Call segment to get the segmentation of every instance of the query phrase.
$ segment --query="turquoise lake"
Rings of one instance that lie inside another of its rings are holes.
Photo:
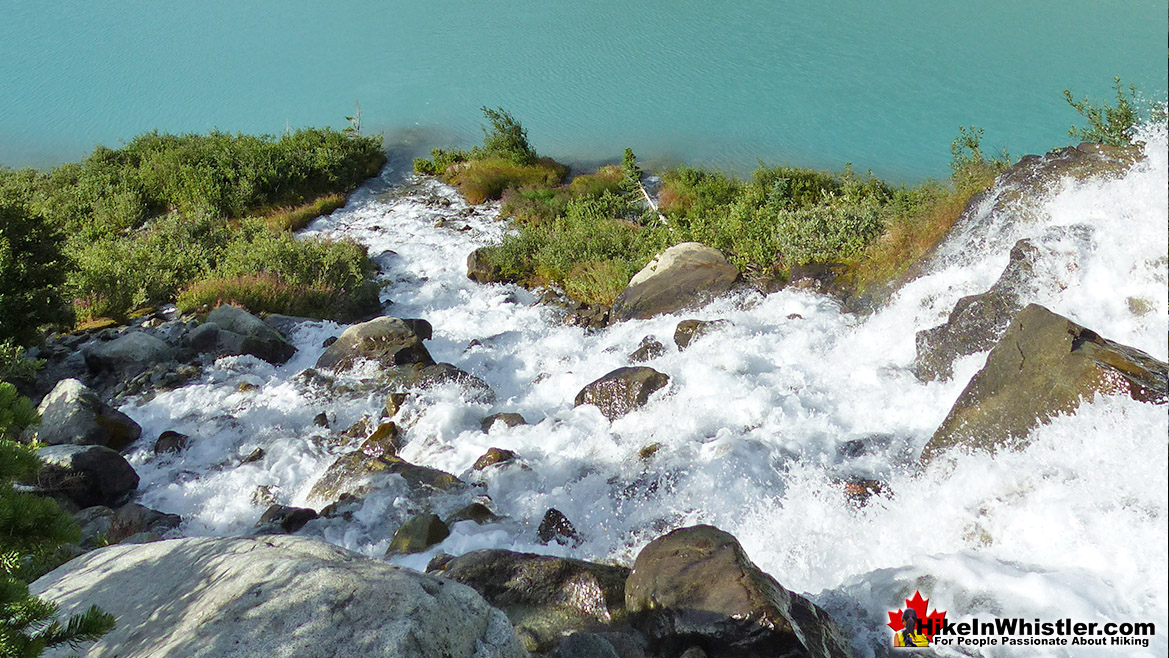
[[[384,131],[388,145],[409,144],[411,149],[479,141],[480,106],[502,106],[522,120],[539,152],[579,164],[616,159],[627,145],[652,166],[681,160],[741,171],[765,162],[837,168],[847,162],[899,181],[948,175],[949,144],[963,124],[985,129],[984,146],[1003,147],[1016,156],[1069,143],[1066,130],[1080,118],[1063,100],[1062,89],[1104,100],[1115,75],[1138,85],[1151,99],[1165,99],[1167,11],[1164,2],[986,0],[962,3],[780,0],[769,2],[538,2],[358,1],[328,6],[318,2],[0,2],[0,164],[45,166],[84,156],[97,143],[116,146],[144,130],[282,133],[288,127],[343,125],[359,100],[365,132]]]

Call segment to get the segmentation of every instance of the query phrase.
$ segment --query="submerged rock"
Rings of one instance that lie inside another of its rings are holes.
[[[117,617],[117,627],[94,644],[86,654],[91,658],[214,658],[265,656],[288,658],[344,658],[444,656],[451,658],[527,658],[505,615],[487,604],[473,589],[458,583],[397,567],[319,541],[293,536],[267,536],[259,538],[192,538],[105,548],[75,559],[33,583],[31,591],[60,605],[64,615],[80,613],[94,604]],[[68,647],[49,656],[67,655]]]
[[[652,336],[646,336],[642,340],[636,350],[629,355],[630,361],[641,363],[663,356],[666,352],[666,348],[662,343]]]
[[[422,552],[446,539],[450,534],[450,528],[435,514],[423,514],[413,517],[407,521],[395,531],[386,553],[387,557],[400,554],[410,554]]]
[[[416,364],[427,366],[436,364],[422,343],[423,338],[417,330],[423,328],[420,324],[398,318],[384,316],[367,322],[351,326],[343,332],[336,342],[329,346],[318,360],[316,366],[321,369],[344,370],[350,368],[357,361],[363,359],[374,360],[386,368]]]
[[[516,458],[516,453],[510,450],[491,447],[475,461],[472,467],[473,470],[483,470],[497,464],[514,461]]]
[[[633,277],[628,286],[618,295],[610,311],[610,323],[639,318],[647,318],[703,304],[712,298],[727,292],[738,277],[738,270],[717,250],[692,241],[670,247],[660,254]]]
[[[623,567],[597,564],[575,559],[515,552],[499,549],[475,551],[434,563],[427,571],[473,587],[492,605],[504,611],[529,650],[545,652],[556,646],[564,635],[572,631],[606,628],[624,621],[625,582],[630,570]]]
[[[679,322],[676,326],[673,340],[680,350],[685,349],[696,339],[717,330],[730,326],[730,322],[726,320],[718,320],[706,321],[694,319],[687,319]]]
[[[517,413],[498,413],[487,416],[481,423],[481,430],[488,433],[497,422],[503,423],[506,427],[514,427],[528,424],[522,415]]]
[[[547,544],[554,542],[564,545],[579,546],[583,540],[576,528],[563,513],[554,508],[549,508],[544,516],[537,530],[537,536],[541,544]]]
[[[1084,399],[1091,399],[1095,394],[1126,395],[1136,400],[1161,404],[1169,400],[1169,365],[1139,350],[1113,342],[1037,304],[1031,304],[1018,314],[988,356],[986,366],[973,377],[923,451],[922,459],[925,463],[954,446],[993,451],[1003,447],[1022,447],[1031,429],[1059,414],[1074,411]]]
[[[30,439],[49,445],[98,445],[121,451],[141,437],[141,427],[126,415],[101,400],[95,392],[76,379],[67,379],[59,382],[41,402],[38,409],[42,422],[31,429],[28,435]]]
[[[401,476],[411,488],[424,487],[433,490],[445,491],[462,486],[463,482],[453,475],[436,469],[415,465],[390,455],[371,456],[360,449],[338,458],[313,486],[308,495],[309,500],[333,501],[345,494],[360,495],[383,484],[386,479],[392,476]]]
[[[804,656],[844,658],[850,655],[849,645],[843,633],[824,611],[800,595],[787,591],[776,580],[753,565],[734,536],[710,526],[701,525],[676,530],[649,543],[638,556],[626,585],[626,607],[632,623],[647,636],[652,646],[667,655],[676,655],[691,645],[701,645],[712,658],[770,658],[776,656]]]
[[[587,404],[595,405],[609,420],[614,420],[646,404],[650,395],[668,384],[670,377],[649,367],[639,366],[619,368],[588,384],[575,397],[575,406]]]

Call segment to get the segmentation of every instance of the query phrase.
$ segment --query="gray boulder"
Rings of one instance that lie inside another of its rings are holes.
[[[633,277],[628,286],[618,295],[610,311],[610,323],[637,318],[647,318],[700,305],[728,291],[739,275],[738,270],[718,250],[693,242],[676,245],[665,250]]]
[[[1023,308],[1022,297],[1032,279],[1040,251],[1029,239],[1017,241],[1010,253],[1010,260],[1000,277],[990,289],[982,293],[961,298],[956,304],[945,323],[931,329],[919,331],[916,336],[916,357],[914,365],[915,374],[922,380],[949,379],[952,375],[952,363],[960,357],[988,350],[1001,338],[1014,316]]]
[[[122,380],[128,380],[151,369],[160,364],[172,361],[176,358],[176,351],[164,341],[141,330],[132,330],[110,341],[87,344],[82,351],[88,368],[95,373],[109,373]]]
[[[637,557],[625,591],[626,607],[634,626],[643,632],[654,648],[667,655],[677,655],[692,645],[701,645],[712,658],[768,658],[776,656],[810,656],[820,658],[845,658],[851,654],[845,636],[825,612],[803,597],[784,589],[776,580],[753,565],[734,536],[710,526],[701,525],[676,530],[649,543]]]
[[[575,406],[590,404],[597,406],[605,416],[611,420],[621,417],[646,403],[650,395],[668,384],[670,377],[649,367],[639,366],[619,368],[588,384],[575,397]]]
[[[35,484],[37,489],[44,492],[64,495],[82,508],[98,505],[117,507],[138,487],[139,477],[130,464],[118,453],[103,446],[57,445],[41,448],[38,453],[43,465],[37,474]]]
[[[209,354],[215,357],[245,355],[250,355],[274,364],[283,364],[293,356],[296,350],[277,330],[257,317],[238,307],[222,304],[208,315],[206,322],[188,333],[185,338],[188,349],[198,354]]]
[[[1137,349],[1110,341],[1090,330],[1037,304],[1031,304],[1018,314],[988,356],[986,365],[973,377],[923,451],[922,460],[927,462],[949,449],[960,446],[993,452],[1005,447],[1023,447],[1030,430],[1058,414],[1074,411],[1083,400],[1093,398],[1096,394],[1128,396],[1138,401],[1162,403],[1169,399],[1169,365]]]
[[[423,366],[434,366],[435,362],[421,342],[429,333],[429,324],[421,325],[420,322],[385,316],[366,322],[351,326],[324,352],[317,362],[317,368],[337,370],[349,369],[358,360],[366,359],[376,361],[386,368],[417,364]]]
[[[126,415],[103,402],[95,392],[76,379],[67,379],[59,382],[41,402],[38,408],[42,421],[29,432],[29,438],[48,445],[98,445],[121,451],[141,437],[141,427]]]
[[[344,658],[445,656],[451,658],[527,658],[504,614],[488,605],[474,590],[463,585],[378,561],[314,540],[291,536],[267,536],[258,538],[192,538],[108,547],[77,558],[32,583],[31,591],[60,605],[64,615],[79,613],[94,604],[117,617],[117,627],[89,648],[87,658],[221,658],[265,656],[273,658]],[[67,648],[48,657],[69,655]]]
[[[495,549],[475,551],[443,561],[436,561],[428,571],[470,586],[484,596],[488,602],[504,611],[529,650],[544,652],[553,648],[566,633],[576,630],[608,628],[625,620],[625,583],[629,573],[628,568],[592,563],[581,560]]]

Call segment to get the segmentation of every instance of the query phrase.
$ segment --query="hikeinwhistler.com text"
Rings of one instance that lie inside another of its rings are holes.
[[[969,621],[955,622],[948,620],[919,620],[918,625],[922,631],[933,634],[932,644],[939,646],[987,647],[992,646],[1118,646],[1148,647],[1152,636],[1156,635],[1155,622],[1077,622],[1070,619],[1061,619],[1054,621],[1028,620],[1020,618],[1001,618],[985,621],[975,618]]]

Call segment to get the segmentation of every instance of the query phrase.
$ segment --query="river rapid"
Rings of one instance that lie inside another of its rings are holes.
[[[485,380],[495,392],[494,402],[477,399],[453,384],[413,392],[395,419],[403,429],[401,458],[476,482],[472,490],[420,502],[394,483],[369,495],[350,520],[318,519],[300,532],[379,558],[399,524],[429,504],[439,515],[480,499],[505,519],[492,524],[457,523],[449,538],[425,553],[393,558],[396,563],[421,570],[433,555],[494,547],[629,564],[647,542],[672,528],[707,522],[734,534],[760,568],[823,607],[848,631],[858,655],[882,655],[889,642],[888,615],[918,590],[953,618],[996,617],[1156,622],[1159,632],[1148,648],[1124,648],[1123,655],[1165,655],[1169,650],[1169,539],[1165,407],[1100,397],[1032,432],[1030,446],[1016,453],[955,455],[919,471],[915,459],[973,374],[984,365],[986,352],[960,359],[951,381],[923,383],[912,375],[915,332],[941,324],[960,297],[984,291],[999,277],[1015,240],[1031,237],[1045,248],[1045,277],[1027,297],[1109,338],[1166,360],[1169,329],[1166,138],[1163,132],[1147,135],[1146,159],[1117,180],[1066,181],[1022,213],[982,213],[976,229],[959,226],[943,245],[929,272],[903,287],[887,305],[866,317],[845,313],[833,299],[806,291],[736,292],[699,310],[590,331],[563,323],[563,310],[537,302],[539,295],[512,285],[478,285],[465,277],[468,252],[499,240],[505,229],[492,205],[469,207],[451,187],[390,169],[353,195],[346,207],[314,222],[305,234],[360,240],[379,265],[387,314],[432,322],[431,354]],[[257,487],[282,504],[321,507],[307,492],[337,456],[356,447],[337,439],[337,431],[382,408],[386,392],[364,388],[361,368],[344,376],[349,393],[323,392],[298,376],[346,326],[316,321],[298,324],[291,337],[299,352],[279,368],[248,356],[222,358],[196,382],[123,407],[149,438],[171,429],[193,436],[181,456],[157,457],[146,444],[126,455],[141,476],[140,503],[185,518],[177,535],[246,535],[267,506]],[[646,336],[655,336],[668,350],[646,364],[670,376],[670,383],[642,408],[611,423],[593,406],[573,407],[573,397],[585,384],[620,366]],[[550,506],[566,514],[584,539],[578,547],[538,544],[535,528]],[[675,324],[685,318],[725,319],[731,322],[679,352],[672,341]],[[851,476],[881,480],[886,488],[862,506],[848,499],[840,482]],[[519,463],[473,472],[470,465],[491,446],[515,451]],[[495,412],[519,412],[530,424],[480,431],[480,419]],[[984,655],[1037,655],[1035,648],[991,648]],[[313,424],[324,411],[333,430]],[[241,463],[259,447],[264,458]]]

